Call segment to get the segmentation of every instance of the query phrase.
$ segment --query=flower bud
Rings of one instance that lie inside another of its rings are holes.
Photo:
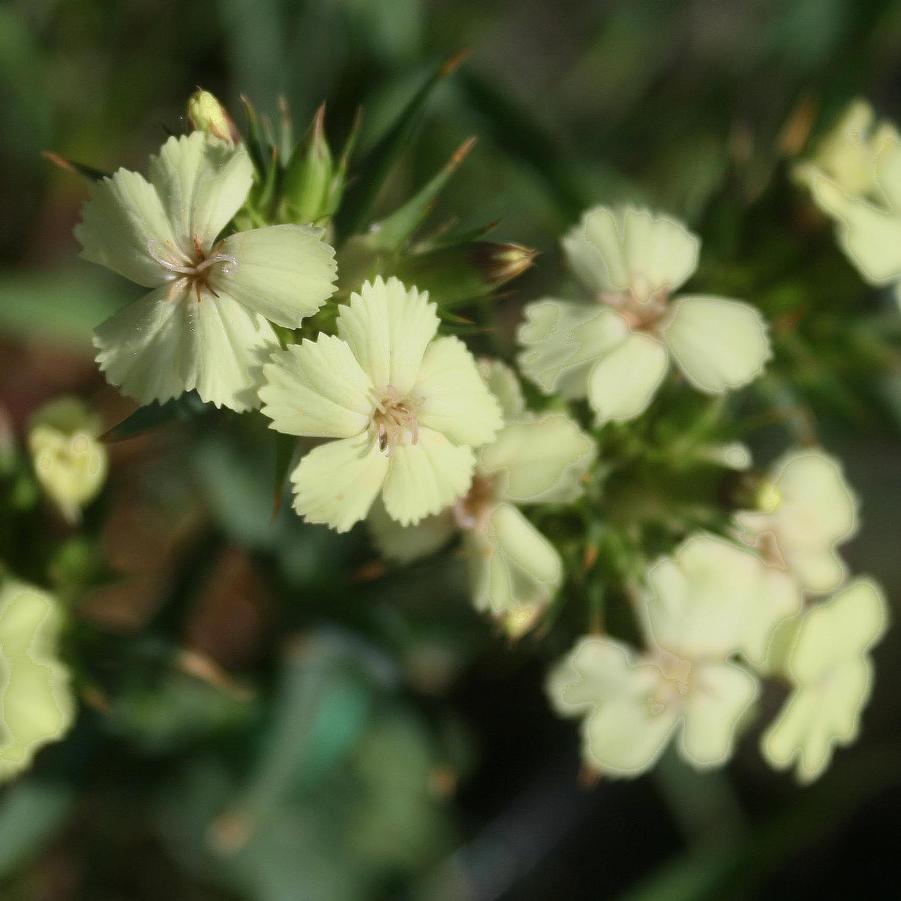
[[[317,111],[305,138],[295,149],[286,169],[284,177],[284,193],[286,212],[289,219],[298,223],[315,222],[334,213],[333,201],[334,166],[332,154],[325,133],[324,123],[325,109],[323,104]]]
[[[782,502],[782,496],[777,485],[770,481],[764,481],[758,489],[756,499],[756,507],[761,511],[770,514],[778,510]]]
[[[106,448],[97,441],[98,423],[78,398],[61,398],[46,405],[35,414],[29,426],[27,441],[37,479],[46,495],[55,503],[68,523],[78,523],[82,508],[98,494],[105,480],[108,464]]]
[[[240,139],[235,125],[223,106],[213,94],[199,88],[188,100],[187,109],[187,115],[192,127],[196,130],[205,132],[229,144],[238,144]]]
[[[394,272],[407,283],[415,283],[420,289],[429,291],[431,299],[440,304],[458,303],[487,296],[498,287],[521,274],[531,266],[536,255],[534,250],[518,244],[476,241],[442,248],[401,258]]]

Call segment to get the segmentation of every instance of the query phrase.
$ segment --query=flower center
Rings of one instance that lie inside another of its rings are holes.
[[[492,480],[476,473],[473,478],[469,492],[458,500],[453,508],[453,517],[458,527],[465,530],[473,530],[483,527],[492,508],[495,494]]]
[[[389,386],[375,398],[375,407],[371,419],[371,425],[376,434],[380,450],[390,455],[394,448],[400,445],[415,444],[418,440],[417,404],[410,397],[401,397],[393,386]]]
[[[668,311],[668,304],[670,293],[669,287],[664,285],[652,291],[642,290],[640,286],[634,286],[623,292],[601,292],[600,300],[617,311],[633,331],[653,331]]]
[[[689,693],[693,690],[694,682],[691,663],[658,647],[653,657],[653,662],[661,669],[660,677],[654,689],[650,692],[646,703],[651,714],[656,716],[673,707],[681,707]]]
[[[202,300],[202,291],[218,297],[209,282],[215,266],[221,266],[222,273],[227,273],[237,267],[238,262],[235,257],[222,252],[222,241],[206,252],[199,238],[194,235],[191,239],[192,250],[189,254],[173,242],[167,242],[163,245],[154,244],[148,248],[149,255],[168,273],[167,280],[171,282],[169,300],[175,299],[185,293],[193,290],[198,301]]]

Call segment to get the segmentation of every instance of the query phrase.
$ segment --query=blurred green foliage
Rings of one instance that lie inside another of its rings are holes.
[[[458,74],[435,87],[414,140],[402,134],[403,159],[383,192],[364,170],[347,190],[382,217],[427,183],[467,137],[479,140],[432,217],[462,234],[499,219],[504,238],[539,248],[540,262],[491,313],[496,330],[474,340],[508,354],[519,301],[561,289],[557,236],[590,203],[631,199],[661,207],[689,221],[705,238],[699,281],[705,289],[754,300],[774,322],[777,361],[739,414],[755,426],[773,401],[785,414],[758,438],[764,460],[778,451],[786,423],[804,438],[812,409],[829,444],[844,452],[864,494],[865,528],[854,552],[856,564],[901,587],[893,527],[897,494],[882,487],[898,475],[899,323],[888,299],[866,289],[788,178],[789,124],[807,116],[816,135],[854,94],[863,93],[897,122],[901,117],[896,47],[901,36],[901,4],[887,0],[650,0],[474,3],[451,0],[126,0],[12,0],[0,9],[0,347],[5,361],[0,396],[18,424],[43,393],[66,389],[88,393],[115,423],[127,414],[102,387],[90,365],[90,330],[129,296],[129,288],[76,262],[72,231],[85,185],[40,157],[48,149],[107,171],[141,162],[181,120],[185,98],[198,83],[218,94],[240,122],[242,93],[274,120],[283,95],[301,124],[327,99],[326,123],[338,146],[363,106],[359,152],[377,171],[391,144],[384,135],[436,65],[464,46],[473,53]],[[114,499],[85,523],[89,535],[107,518],[135,545],[118,546],[109,533],[88,549],[46,521],[25,466],[2,472],[0,555],[32,578],[48,577],[82,617],[72,631],[85,710],[71,742],[44,753],[36,770],[0,794],[0,879],[4,898],[305,899],[312,901],[409,897],[530,898],[530,873],[556,851],[540,831],[511,852],[493,893],[455,865],[459,843],[478,840],[495,811],[470,797],[454,810],[456,782],[487,771],[497,808],[515,803],[521,786],[544,771],[495,719],[510,719],[545,754],[547,726],[533,644],[505,650],[467,607],[458,560],[444,556],[380,578],[364,536],[337,537],[272,507],[279,452],[261,425],[223,414],[214,433],[201,418],[165,415],[167,427],[120,446]],[[796,802],[784,785],[765,788],[748,760],[744,786],[761,791],[753,816],[773,824],[757,839],[742,832],[723,853],[706,850],[655,874],[642,898],[698,898],[741,871],[758,882],[847,814],[874,788],[853,789],[857,767],[884,756],[870,748],[859,764],[844,760],[809,802],[815,813],[787,821],[773,809]],[[701,412],[695,399],[629,434],[610,429],[604,437],[638,474],[676,465],[652,456]],[[500,671],[497,701],[483,715],[481,736],[462,726],[452,689],[460,675]],[[874,703],[873,740],[898,741],[899,701],[886,689]],[[591,536],[607,566],[629,568],[628,548],[612,545],[608,536]],[[613,894],[629,882],[600,854],[609,879],[575,898]],[[534,710],[517,711],[500,686],[520,680]],[[880,662],[884,685],[898,677],[896,641],[889,641]],[[123,624],[95,596],[118,586],[117,605],[135,619]],[[631,815],[656,823],[660,810],[653,801]],[[872,769],[879,786],[898,778],[888,765]],[[573,588],[600,603],[589,576]],[[183,656],[185,646],[200,648],[208,665]],[[37,539],[12,534],[13,516]],[[603,850],[605,832],[586,844]],[[661,862],[648,851],[647,873]]]

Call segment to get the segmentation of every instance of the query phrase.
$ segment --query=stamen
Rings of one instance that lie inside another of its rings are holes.
[[[378,443],[380,451],[390,455],[397,445],[417,444],[419,435],[415,401],[407,397],[401,397],[392,385],[380,392],[373,392],[371,399],[374,406],[371,421]]]
[[[195,236],[191,238],[197,259],[191,259],[184,251],[168,242],[164,245],[156,241],[149,242],[147,249],[149,256],[170,274],[168,278],[174,281],[168,296],[170,300],[193,288],[197,301],[202,301],[202,291],[207,291],[214,297],[220,297],[208,283],[212,267],[219,265],[225,275],[231,272],[240,265],[238,259],[215,248],[205,256],[200,239]]]

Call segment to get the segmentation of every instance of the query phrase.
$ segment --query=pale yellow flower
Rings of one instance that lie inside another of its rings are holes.
[[[737,730],[759,693],[758,677],[732,659],[739,654],[752,661],[764,655],[775,626],[798,607],[801,601],[790,580],[767,569],[755,555],[718,537],[701,534],[687,539],[671,556],[660,559],[648,572],[648,590],[638,607],[647,649],[640,653],[606,636],[584,637],[548,678],[548,691],[554,708],[562,715],[583,718],[583,754],[587,763],[603,774],[634,777],[652,767],[677,731],[680,756],[698,769],[719,765],[731,756]]]
[[[700,241],[677,220],[644,209],[595,207],[584,214],[580,223],[563,238],[563,246],[571,268],[592,297],[590,303],[575,303],[548,297],[528,305],[517,337],[523,349],[517,360],[523,372],[547,394],[557,393],[568,398],[587,397],[599,423],[633,419],[647,408],[673,362],[697,390],[716,395],[745,385],[758,376],[771,355],[766,326],[758,310],[746,303],[716,296],[686,295],[670,298],[696,269]]]
[[[843,192],[850,195],[868,195],[878,191],[876,172],[876,161],[882,151],[899,141],[899,137],[894,127],[888,122],[877,122],[872,108],[867,101],[859,98],[850,103],[832,129],[817,143],[812,156],[796,165],[792,174],[798,182],[812,188],[822,180],[830,181]]]
[[[110,382],[141,403],[162,402],[194,389],[204,401],[242,411],[255,407],[262,363],[279,344],[272,323],[293,329],[317,310],[333,292],[336,268],[333,249],[322,240],[321,231],[308,226],[280,225],[220,236],[246,199],[253,180],[253,167],[244,146],[232,147],[197,130],[188,136],[170,138],[150,162],[150,181],[124,168],[94,184],[76,233],[86,257],[151,290],[149,294],[121,309],[96,330],[97,361]]]
[[[857,737],[861,713],[870,695],[873,679],[873,667],[868,652],[881,638],[887,626],[888,613],[884,595],[875,581],[861,578],[851,583],[830,599],[811,608],[795,623],[785,670],[795,687],[778,716],[763,736],[761,746],[764,756],[774,767],[785,769],[795,764],[798,781],[809,783],[819,777],[828,766],[835,746],[851,744]]]
[[[839,125],[839,130],[827,143],[828,155],[824,162],[815,157],[813,167],[801,170],[802,180],[809,186],[815,203],[835,220],[838,239],[843,250],[865,280],[875,286],[894,286],[896,298],[901,302],[901,248],[901,138],[892,124],[882,123],[873,130],[872,113],[867,106],[859,104],[851,109]]]
[[[498,403],[483,384],[471,354],[457,337],[436,337],[439,319],[426,295],[392,277],[385,282],[380,277],[352,295],[349,305],[340,307],[337,321],[338,337],[320,334],[316,341],[305,340],[275,354],[265,368],[265,384],[260,391],[264,414],[273,420],[271,427],[286,434],[333,439],[306,453],[291,477],[295,492],[295,510],[307,520],[345,531],[364,518],[379,494],[389,516],[404,525],[413,524],[453,503],[470,488],[475,460],[473,449],[491,440],[502,423]]]
[[[741,511],[736,516],[736,522],[747,540],[758,547],[773,564],[783,566],[807,592],[821,593],[835,589],[846,578],[846,568],[837,551],[838,546],[852,538],[858,527],[858,505],[856,497],[845,479],[839,461],[816,448],[790,451],[776,463],[761,492],[761,508],[755,511]]]
[[[500,362],[481,362],[482,376],[501,402],[506,422],[493,442],[482,447],[477,454],[474,477],[469,491],[452,507],[410,529],[399,528],[376,505],[369,520],[375,542],[386,557],[404,562],[433,552],[461,532],[474,606],[496,618],[508,634],[515,637],[530,629],[559,589],[563,579],[563,566],[558,551],[518,508],[523,506],[571,502],[582,493],[582,478],[595,458],[595,443],[564,413],[527,414],[519,385],[512,371]]]

